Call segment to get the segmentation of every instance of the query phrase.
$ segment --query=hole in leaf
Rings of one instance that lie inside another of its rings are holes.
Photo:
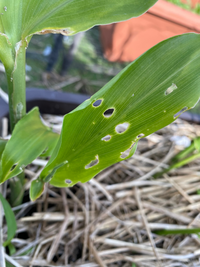
[[[178,88],[176,84],[172,83],[172,85],[165,91],[165,95],[168,95]]]
[[[107,135],[100,140],[104,141],[109,141],[111,139],[111,135]]]
[[[120,158],[123,159],[127,158],[129,155],[131,150],[135,144],[135,142],[129,147],[131,148],[129,148],[123,152],[121,152],[121,154]]]
[[[46,153],[48,149],[48,146],[42,153],[41,155]]]
[[[174,115],[174,119],[175,119],[181,115],[181,114],[187,110],[188,110],[188,107],[185,107],[182,109]]]
[[[72,182],[72,181],[68,179],[66,180],[65,181],[66,184],[71,184]]]
[[[10,172],[14,170],[16,168],[17,164],[15,164],[11,167]]]
[[[137,138],[141,138],[145,136],[143,133],[142,133],[138,135]]]
[[[108,109],[103,113],[104,117],[108,118],[112,116],[115,110],[114,108],[110,108],[112,109]]]
[[[99,158],[97,154],[95,157],[95,160],[93,160],[88,164],[85,166],[85,169],[89,169],[89,168],[93,167],[99,163]]]
[[[102,103],[103,100],[101,99],[96,100],[93,104],[92,103],[93,107],[99,107]]]
[[[126,122],[125,123],[117,125],[115,128],[116,132],[120,134],[125,132],[128,128],[130,124]]]
[[[132,95],[133,98],[134,94],[134,92]]]

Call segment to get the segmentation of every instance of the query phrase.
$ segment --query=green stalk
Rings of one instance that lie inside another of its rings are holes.
[[[6,69],[9,97],[9,104],[10,128],[12,132],[16,124],[26,113],[26,83],[25,79],[26,73],[25,74],[26,51],[26,41],[20,45],[16,52],[15,61],[14,66]],[[20,175],[10,180],[11,196],[10,201],[12,206],[16,206],[21,204],[24,194],[24,172]]]
[[[14,66],[11,68],[6,70],[8,86],[9,98],[10,124],[11,130],[12,132],[14,128],[16,123],[26,114],[26,85],[25,78],[26,76],[25,72],[26,52],[26,43],[25,41],[16,53],[16,57]]]

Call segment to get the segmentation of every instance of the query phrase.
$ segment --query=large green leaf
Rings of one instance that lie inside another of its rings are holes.
[[[0,163],[0,183],[19,174],[23,171],[23,167],[29,164],[37,157],[42,154],[42,155],[49,156],[54,148],[58,140],[59,135],[53,132],[41,122],[39,114],[38,108],[34,108],[34,109],[22,118],[17,124],[13,132],[11,139],[7,143],[3,152],[2,157]]]
[[[0,7],[1,13],[0,28],[1,32],[5,31],[4,33],[12,40],[18,42],[22,39],[24,39],[33,34],[46,30],[54,31],[52,30],[65,30],[67,34],[74,34],[78,32],[86,30],[97,24],[107,24],[128,19],[132,17],[136,17],[144,13],[153,5],[158,1],[156,0],[125,0],[121,1],[111,0],[56,0],[42,0],[38,1],[22,0],[1,0]]]
[[[49,162],[41,174],[39,180],[46,181],[50,180],[50,184],[60,187],[71,186],[79,181],[86,182],[102,170],[111,165],[122,160],[125,157],[123,152],[132,147],[133,143],[142,137],[146,136],[171,123],[177,118],[179,110],[182,112],[193,107],[198,101],[200,94],[200,35],[192,33],[171,38],[160,43],[148,51],[128,66],[99,91],[73,111],[65,116],[63,127],[60,138]],[[123,124],[127,128],[123,133],[119,133],[118,126]],[[109,109],[114,111],[111,116],[105,116],[104,112]]]
[[[13,53],[13,57],[18,54],[20,47],[24,42],[28,44],[28,42],[33,34],[44,34],[49,32],[60,33],[67,35],[72,35],[90,28],[96,25],[103,24],[107,24],[128,19],[132,17],[136,17],[144,13],[153,5],[158,1],[156,0],[125,0],[121,1],[111,0],[50,0],[1,0],[0,2],[0,57],[4,64],[7,63],[4,56],[5,54],[4,49],[8,50],[7,57]],[[13,61],[11,57],[9,61]],[[4,45],[1,44],[4,41]]]
[[[4,243],[3,245],[6,246],[10,243],[12,239],[15,235],[17,229],[17,225],[16,221],[15,216],[9,204],[0,192],[0,200],[2,204],[4,211],[7,224],[7,229],[8,227],[7,234],[7,239]]]

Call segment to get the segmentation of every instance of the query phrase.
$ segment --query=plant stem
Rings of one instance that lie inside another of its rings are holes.
[[[4,249],[3,244],[3,208],[1,202],[0,203],[0,265],[1,267],[5,267],[6,266],[5,263]],[[2,193],[2,184],[0,187],[0,193]]]
[[[12,132],[16,124],[26,113],[26,83],[25,79],[26,75],[25,71],[26,57],[26,42],[22,42],[16,52],[16,56],[14,65],[8,69],[6,69],[7,79],[8,84],[9,102],[9,106],[10,126],[11,132]],[[24,193],[24,173],[10,180],[11,196],[11,205],[14,206],[20,205],[22,201]]]
[[[9,100],[10,123],[11,130],[12,132],[14,128],[16,123],[26,114],[26,84],[25,79],[26,73],[25,73],[26,51],[26,43],[23,43],[20,47],[17,53],[15,61],[15,65],[11,68],[6,70],[8,86]]]

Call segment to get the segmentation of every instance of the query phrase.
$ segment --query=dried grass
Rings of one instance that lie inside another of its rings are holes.
[[[61,266],[102,267],[161,266],[165,267],[182,266],[200,266],[200,240],[197,234],[159,236],[153,232],[159,229],[176,229],[200,227],[200,196],[196,190],[200,190],[200,158],[188,165],[164,175],[157,180],[151,176],[163,168],[168,166],[170,159],[183,147],[179,147],[170,141],[170,136],[186,136],[191,139],[200,135],[200,127],[177,119],[175,123],[140,141],[136,154],[130,159],[112,166],[87,183],[83,184],[78,184],[72,188],[59,189],[48,186],[40,199],[32,204],[26,196],[26,202],[19,207],[14,209],[16,213],[18,228],[16,237],[12,242],[16,248],[16,253],[11,257],[7,255],[6,259],[12,261],[15,266]],[[25,171],[28,181],[25,187],[27,196],[31,180],[38,176],[46,162],[40,159],[34,161]],[[49,126],[53,124],[56,131],[61,130],[62,117],[45,115],[44,118]],[[6,237],[6,224],[3,229]],[[6,182],[4,189],[8,186]],[[7,192],[9,198],[9,188]]]

